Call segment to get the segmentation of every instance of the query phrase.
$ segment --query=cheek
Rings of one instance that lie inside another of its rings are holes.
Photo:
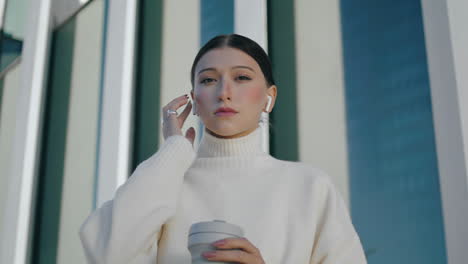
[[[243,95],[244,98],[243,99],[252,103],[261,103],[265,96],[263,88],[262,89],[258,88],[260,89],[251,89],[246,91]]]
[[[195,99],[197,104],[201,106],[204,106],[209,102],[210,98],[210,94],[205,90],[206,91],[200,90],[202,91],[198,91],[195,95]]]

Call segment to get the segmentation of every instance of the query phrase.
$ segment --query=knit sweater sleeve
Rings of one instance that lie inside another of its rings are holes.
[[[324,180],[324,192],[322,208],[318,221],[316,235],[311,257],[310,264],[336,264],[347,263],[360,264],[367,263],[360,240],[355,230],[348,212],[347,206],[333,184],[328,179]]]
[[[157,243],[164,224],[175,212],[185,173],[195,158],[195,153],[190,142],[183,136],[176,135],[167,138],[156,153],[138,166],[129,179],[117,189],[113,200],[107,201],[90,215],[82,225],[79,233],[88,263],[112,264],[127,263],[144,263],[155,258],[157,253]]]

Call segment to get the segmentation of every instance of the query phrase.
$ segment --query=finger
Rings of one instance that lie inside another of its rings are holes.
[[[167,110],[176,110],[182,106],[183,105],[187,103],[188,97],[187,97],[184,95],[173,100],[163,108],[163,119],[164,121],[171,120],[173,121],[176,120],[177,115],[173,114],[167,114]]]
[[[169,108],[172,106],[174,107],[181,102],[185,100],[183,99],[188,99],[188,95],[184,94],[185,95],[182,95],[173,99],[166,105],[167,109],[177,110],[179,108]]]
[[[259,250],[248,240],[245,238],[225,238],[227,239],[220,240],[213,243],[213,244],[216,248],[225,249],[241,249],[248,253],[253,254],[259,254]]]
[[[189,101],[182,113],[180,114],[178,118],[180,123],[181,128],[182,127],[185,121],[190,113],[192,106],[191,102]]]
[[[192,144],[193,147],[195,136],[195,129],[192,127],[191,127],[186,131],[185,136]]]
[[[254,263],[261,263],[261,259],[258,257],[241,250],[221,250],[223,251],[217,250],[219,251],[214,251],[206,252],[202,254],[205,258],[211,261],[230,262],[241,263],[245,264]]]
[[[182,95],[184,96],[180,96],[172,100],[171,102],[166,105],[166,109],[176,110],[180,108],[182,106],[186,104],[188,100],[188,96],[186,95]]]

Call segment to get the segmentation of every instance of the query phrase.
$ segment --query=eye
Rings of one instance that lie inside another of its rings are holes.
[[[217,80],[214,79],[212,78],[204,78],[199,82],[203,84],[208,84]]]
[[[249,76],[245,75],[239,75],[236,79],[243,81],[244,80],[251,80],[251,78]]]

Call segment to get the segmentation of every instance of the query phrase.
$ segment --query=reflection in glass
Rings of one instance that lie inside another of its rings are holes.
[[[29,0],[7,0],[4,7],[3,21],[0,22],[1,27],[0,30],[0,73],[21,55],[22,47],[23,43],[26,20],[27,8]]]

